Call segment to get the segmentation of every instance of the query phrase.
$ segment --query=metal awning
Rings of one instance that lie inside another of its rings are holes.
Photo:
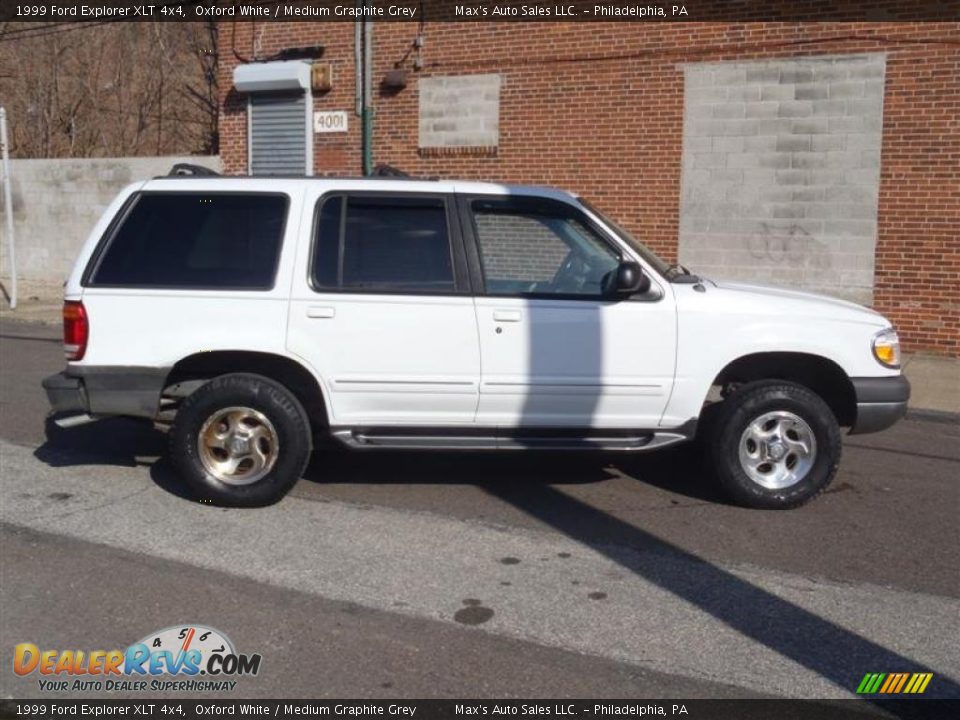
[[[311,87],[311,63],[303,60],[294,60],[257,63],[250,63],[237,66],[234,70],[233,80],[236,90],[241,93],[247,93],[307,90]]]

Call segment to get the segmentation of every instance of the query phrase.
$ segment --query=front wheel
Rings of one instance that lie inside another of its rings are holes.
[[[842,447],[839,427],[831,410],[821,398],[803,386],[784,381],[762,381],[744,385],[723,402],[717,417],[710,449],[712,463],[722,487],[738,503],[750,507],[774,509],[792,508],[809,501],[825,490],[835,475],[839,465]]]
[[[300,477],[307,463],[311,449],[310,423],[301,404],[285,387],[266,377],[249,374],[230,374],[218,377],[203,385],[185,399],[177,414],[170,435],[170,456],[181,477],[199,498],[222,505],[257,506],[275,502],[285,495]]]

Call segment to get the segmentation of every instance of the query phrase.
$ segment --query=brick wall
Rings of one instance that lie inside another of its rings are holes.
[[[956,41],[959,23],[752,23],[748,24],[588,23],[427,23],[422,76],[500,74],[499,144],[493,153],[454,149],[439,153],[419,148],[419,105],[417,73],[402,92],[376,94],[374,158],[418,174],[555,185],[587,195],[668,260],[678,255],[684,115],[684,68],[690,64],[885,52],[886,62],[873,295],[873,305],[898,325],[906,348],[960,356],[960,48],[936,40]],[[221,131],[223,164],[228,171],[245,172],[246,134],[243,100],[230,91],[234,47],[246,56],[258,41],[261,57],[286,46],[322,43],[328,48],[323,59],[334,64],[334,90],[315,100],[316,109],[354,109],[352,23],[237,23],[235,41],[228,23],[221,30],[222,83],[225,93]],[[358,174],[361,164],[359,123],[353,115],[349,134],[315,136],[316,172]],[[404,23],[375,24],[375,82],[407,53],[417,25]]]
[[[244,174],[248,172],[247,157],[246,96],[238,94],[233,88],[233,70],[240,61],[236,55],[246,59],[269,56],[284,48],[321,44],[326,48],[322,61],[331,63],[333,71],[333,86],[331,91],[314,95],[314,111],[349,110],[349,128],[347,133],[315,134],[314,139],[314,165],[316,174],[359,174],[361,170],[361,123],[353,112],[355,106],[354,25],[348,22],[312,23],[307,22],[261,23],[228,22],[221,25],[219,38],[221,59],[219,81],[223,99],[220,120],[221,157],[225,173]],[[416,113],[411,120],[416,128]]]

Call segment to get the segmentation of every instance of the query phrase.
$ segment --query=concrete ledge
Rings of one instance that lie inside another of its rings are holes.
[[[942,423],[947,424],[960,424],[960,412],[952,412],[924,409],[908,409],[906,417],[908,419]]]
[[[960,416],[960,358],[954,358],[921,354],[905,354],[903,362],[903,372],[911,383],[912,390],[908,416],[914,416],[919,411],[931,412],[935,414]],[[933,419],[932,415],[923,419]]]

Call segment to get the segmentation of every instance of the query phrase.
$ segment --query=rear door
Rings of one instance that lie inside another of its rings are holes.
[[[475,315],[461,239],[452,197],[441,193],[383,192],[335,192],[308,196],[302,226],[312,228],[309,252],[299,253],[288,323],[288,350],[311,364],[326,386],[332,424],[355,426],[472,424],[477,406],[480,356]]]

